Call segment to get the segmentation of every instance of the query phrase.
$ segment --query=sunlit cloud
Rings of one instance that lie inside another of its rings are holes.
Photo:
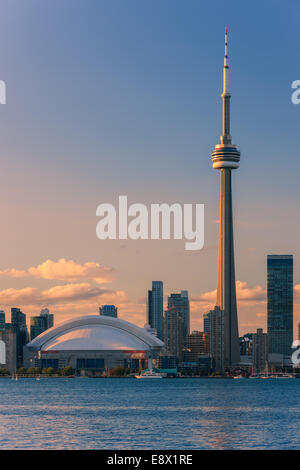
[[[237,300],[239,302],[262,302],[266,300],[266,289],[259,285],[252,288],[247,286],[247,282],[237,280],[236,284]],[[203,293],[197,296],[192,296],[191,301],[193,303],[202,303],[211,304],[209,303],[215,304],[217,291],[215,288],[214,290]]]
[[[116,272],[113,268],[101,265],[95,262],[86,262],[82,264],[77,263],[73,260],[69,260],[62,258],[56,262],[49,259],[35,267],[34,266],[30,267],[26,270],[18,270],[14,268],[0,271],[0,276],[12,277],[13,278],[32,277],[36,278],[60,281],[73,282],[81,280],[92,280],[99,284],[110,282],[113,280]]]
[[[55,286],[49,289],[41,290],[31,287],[20,289],[11,288],[0,291],[0,305],[5,306],[12,306],[19,305],[23,306],[34,305],[54,305],[64,303],[77,302],[81,302],[93,299],[98,302],[102,302],[106,299],[122,301],[123,302],[127,300],[127,294],[123,291],[117,291],[101,288],[98,286],[94,286],[88,283],[80,283],[78,284],[70,284]]]

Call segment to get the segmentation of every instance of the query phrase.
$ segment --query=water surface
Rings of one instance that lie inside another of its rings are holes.
[[[16,381],[0,378],[0,449],[207,449],[296,449],[300,447],[300,380],[251,380],[193,379],[137,380],[133,379],[42,379],[38,382],[34,379],[20,379]]]

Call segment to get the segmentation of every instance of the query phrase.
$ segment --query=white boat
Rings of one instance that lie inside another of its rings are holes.
[[[285,373],[281,373],[283,374],[279,374],[274,378],[281,379],[295,379],[295,376],[293,374]]]
[[[233,376],[234,379],[244,379],[247,377],[240,375],[236,375],[238,376]]]
[[[164,377],[159,373],[154,371],[147,371],[149,370],[145,371],[145,372],[135,376],[138,379],[160,379]]]
[[[134,376],[138,379],[160,379],[164,377],[159,373],[154,371],[153,372],[153,368],[152,359],[148,359],[148,370],[146,370],[143,374],[141,371],[140,375],[138,375]]]

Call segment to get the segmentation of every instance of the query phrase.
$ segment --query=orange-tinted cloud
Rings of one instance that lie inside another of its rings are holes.
[[[99,284],[110,282],[114,279],[115,271],[112,267],[103,266],[95,262],[86,262],[82,264],[77,263],[73,260],[66,260],[65,258],[61,258],[56,262],[49,259],[35,267],[30,267],[26,270],[18,270],[14,268],[0,271],[0,276],[6,276],[14,278],[19,278],[32,276],[33,277],[43,279],[71,282],[75,282],[81,280],[92,280]]]
[[[236,282],[237,302],[261,302],[266,300],[266,289],[259,285],[252,288],[248,287],[246,282],[237,280]],[[192,302],[199,303],[206,303],[210,304],[211,302],[214,306],[216,299],[216,295],[217,291],[216,290],[209,291],[201,294],[197,296],[193,296],[191,299]]]
[[[25,306],[37,304],[38,305],[52,305],[76,302],[83,302],[94,298],[97,303],[102,302],[104,297],[114,300],[125,301],[127,300],[127,294],[123,291],[117,291],[101,288],[98,286],[94,286],[88,283],[80,283],[78,284],[70,284],[55,286],[49,289],[41,290],[31,287],[20,289],[15,289],[11,288],[0,291],[0,305],[7,306],[18,305]]]

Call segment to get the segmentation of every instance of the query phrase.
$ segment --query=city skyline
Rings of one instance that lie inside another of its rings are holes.
[[[295,259],[295,286],[294,325],[300,321],[300,275],[297,260],[299,222],[297,216],[297,146],[299,107],[292,105],[290,98],[292,81],[297,79],[298,67],[289,44],[296,44],[298,27],[292,7],[273,2],[271,19],[267,6],[260,7],[260,16],[253,6],[216,2],[220,15],[215,18],[216,5],[202,7],[192,0],[188,8],[175,1],[158,7],[130,2],[126,8],[118,1],[118,11],[111,5],[97,5],[86,11],[79,1],[72,11],[55,0],[43,8],[31,0],[24,7],[13,0],[4,5],[0,25],[1,78],[7,83],[7,104],[0,107],[3,181],[1,189],[1,212],[5,223],[0,234],[2,246],[0,308],[6,310],[18,305],[28,316],[35,316],[43,306],[49,305],[58,322],[73,316],[98,312],[99,305],[112,303],[118,305],[120,317],[141,325],[145,322],[146,292],[153,279],[163,279],[166,295],[188,289],[191,302],[191,329],[202,329],[202,314],[214,306],[216,294],[219,195],[216,189],[216,175],[210,170],[209,153],[218,135],[219,117],[220,62],[223,55],[223,31],[227,23],[231,33],[231,62],[234,66],[231,88],[234,92],[233,115],[235,134],[243,154],[243,166],[235,182],[235,221],[237,288],[240,335],[260,327],[266,331],[267,313],[266,298],[266,255],[272,253],[293,254]],[[130,201],[153,202],[172,201],[205,203],[205,249],[192,254],[184,252],[181,241],[98,241],[95,234],[95,211],[98,203],[116,200],[119,194],[128,194]],[[279,50],[281,54],[281,67],[277,68]],[[249,34],[250,23],[256,34]],[[287,153],[292,164],[286,166]],[[55,35],[51,24],[56,21]],[[285,136],[280,141],[274,135]]]

